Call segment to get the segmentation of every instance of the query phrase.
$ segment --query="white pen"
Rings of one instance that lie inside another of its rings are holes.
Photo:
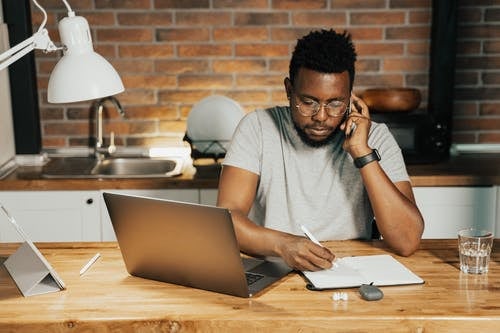
[[[307,238],[316,244],[322,246],[322,245],[314,236],[304,225],[300,225],[300,227]]]
[[[303,232],[309,240],[318,245],[323,246],[314,236],[304,225],[300,225],[300,227]],[[338,267],[337,259],[335,258],[332,263],[332,268],[334,268]]]
[[[100,256],[100,253],[97,253],[83,266],[79,273],[81,275],[83,275],[97,260]]]

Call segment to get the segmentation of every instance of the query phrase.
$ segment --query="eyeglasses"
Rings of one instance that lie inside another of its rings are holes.
[[[322,105],[327,113],[330,117],[341,117],[347,112],[348,108],[347,104],[343,101],[338,100],[334,100],[326,104],[322,103],[318,103],[317,101],[309,99],[303,99],[297,98],[297,104],[295,105],[298,111],[304,116],[311,117],[317,114],[320,110]]]

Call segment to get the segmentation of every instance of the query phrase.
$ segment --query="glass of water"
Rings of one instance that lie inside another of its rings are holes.
[[[489,231],[476,228],[467,228],[459,231],[458,236],[458,242],[460,262],[460,268],[463,273],[483,274],[488,272],[489,263],[493,242],[493,234]]]

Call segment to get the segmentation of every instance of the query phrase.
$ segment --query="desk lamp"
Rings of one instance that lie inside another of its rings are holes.
[[[92,40],[88,23],[86,19],[76,15],[66,0],[62,0],[68,11],[68,16],[62,19],[58,26],[63,47],[56,47],[51,40],[45,27],[47,20],[47,15],[44,9],[36,0],[32,0],[44,16],[43,22],[37,31],[29,38],[6,51],[0,55],[0,70],[4,69],[34,49],[39,49],[45,52],[52,52],[63,49],[63,56],[55,66],[50,76],[48,86],[48,103],[66,103],[97,99],[117,94],[124,91],[124,86],[118,74],[109,62],[93,50]]]

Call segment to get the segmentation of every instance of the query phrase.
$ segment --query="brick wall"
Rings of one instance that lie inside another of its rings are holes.
[[[186,129],[186,119],[193,104],[208,95],[222,94],[237,100],[247,112],[257,108],[287,103],[282,80],[287,75],[289,58],[297,38],[313,29],[330,28],[351,31],[358,53],[356,91],[375,86],[409,86],[422,89],[424,108],[427,97],[431,0],[165,0],[68,0],[74,11],[88,19],[92,30],[95,49],[113,64],[123,79],[126,91],[118,96],[126,111],[127,119],[121,119],[112,109],[108,110],[104,133],[115,132],[117,145],[136,146],[157,146],[180,143]],[[457,62],[457,94],[454,125],[454,142],[500,142],[500,26],[500,1],[460,0],[460,20]],[[46,89],[49,75],[58,57],[37,52],[36,56],[40,97],[43,147],[86,146],[94,127],[90,121],[90,102],[64,105],[47,104]],[[40,1],[50,14],[47,27],[54,42],[58,42],[57,21],[67,14],[60,0]],[[42,18],[37,9],[32,8],[34,27],[38,27]]]

